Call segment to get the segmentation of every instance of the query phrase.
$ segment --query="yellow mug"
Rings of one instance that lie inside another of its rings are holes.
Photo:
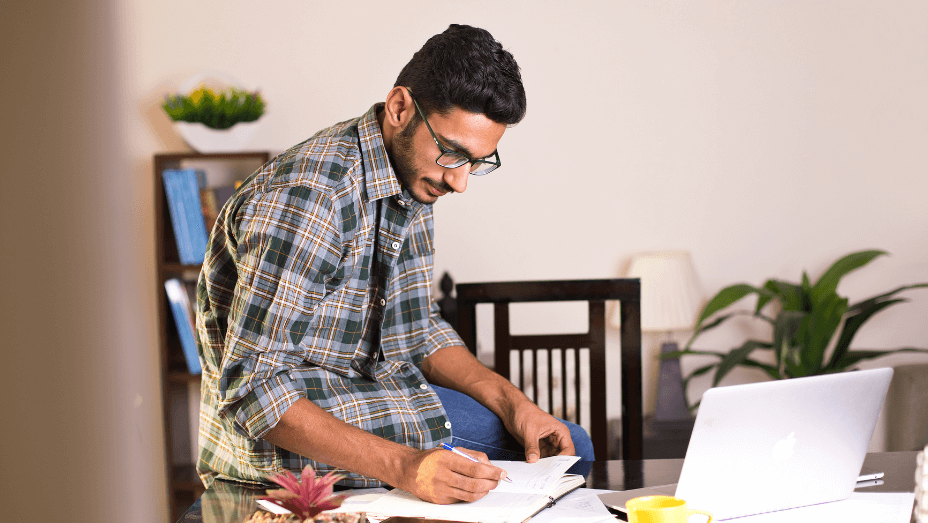
[[[705,523],[711,523],[713,517],[709,512],[688,509],[685,500],[670,496],[655,495],[634,498],[626,502],[626,508],[629,523],[687,523],[692,513],[707,516]]]

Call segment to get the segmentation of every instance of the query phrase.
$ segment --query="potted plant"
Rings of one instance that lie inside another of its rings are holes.
[[[288,470],[267,479],[283,488],[267,491],[267,495],[257,499],[271,503],[289,512],[275,515],[260,509],[244,523],[363,523],[367,520],[364,512],[346,512],[322,514],[322,512],[340,507],[345,499],[345,495],[333,495],[333,485],[343,477],[333,472],[318,478],[311,466],[307,465],[303,470],[299,479]]]
[[[880,250],[867,250],[849,254],[838,260],[813,284],[805,270],[799,284],[770,278],[759,288],[743,282],[723,288],[709,301],[700,314],[693,335],[683,350],[662,355],[663,358],[691,355],[712,356],[716,361],[693,370],[684,381],[684,389],[692,378],[714,371],[712,385],[716,386],[734,367],[741,366],[761,369],[774,380],[847,371],[862,361],[900,352],[928,352],[926,349],[906,347],[889,350],[850,350],[850,344],[861,326],[875,314],[891,306],[908,300],[894,296],[905,290],[928,287],[928,283],[904,285],[885,293],[851,304],[848,299],[837,294],[836,289],[842,277],[887,253]],[[765,340],[750,339],[727,353],[692,349],[693,342],[702,334],[717,327],[735,315],[749,315],[772,326],[770,338]],[[753,311],[735,311],[719,314],[740,300],[752,294],[758,297]],[[774,355],[772,364],[770,358],[754,359],[755,350]]]
[[[162,104],[162,108],[174,122],[174,127],[189,145],[199,152],[224,152],[241,150],[255,129],[258,120],[265,112],[266,104],[259,92],[249,92],[236,87],[227,87],[217,91],[202,82],[198,87],[187,94],[174,94],[166,96]]]

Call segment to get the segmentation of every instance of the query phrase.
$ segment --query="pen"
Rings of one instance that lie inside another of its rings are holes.
[[[473,462],[478,462],[480,461],[467,454],[445,443],[440,444],[444,449],[448,450]],[[512,480],[507,477],[502,479],[512,484]]]

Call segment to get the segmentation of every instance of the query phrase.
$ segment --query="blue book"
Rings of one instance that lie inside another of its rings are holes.
[[[193,169],[167,169],[162,174],[173,229],[178,248],[180,262],[184,264],[199,264],[203,263],[207,247],[208,237],[200,199],[200,186],[204,178],[203,173]]]
[[[165,280],[164,283],[175,324],[177,328],[182,348],[188,368],[191,374],[201,374],[202,370],[195,339],[195,313],[184,285],[179,279],[172,279]]]

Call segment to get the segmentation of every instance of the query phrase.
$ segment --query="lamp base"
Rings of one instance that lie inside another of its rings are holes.
[[[677,427],[683,428],[688,426],[692,426],[693,418],[689,412],[685,395],[681,368],[679,358],[661,359],[657,393],[656,410],[654,419],[656,428],[660,426],[670,429]],[[674,341],[662,344],[661,353],[665,354],[678,351],[678,346]]]

